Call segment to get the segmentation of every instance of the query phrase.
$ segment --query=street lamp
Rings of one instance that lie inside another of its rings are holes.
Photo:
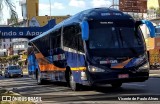
[[[49,0],[50,6],[50,21],[51,19],[51,0]]]
[[[118,1],[117,0],[113,0],[112,3],[112,4],[109,8],[113,7],[114,9],[115,6],[119,7],[119,4],[117,4]]]

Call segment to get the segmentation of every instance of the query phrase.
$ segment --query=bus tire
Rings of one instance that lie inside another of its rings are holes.
[[[118,88],[122,86],[122,83],[120,82],[118,83],[113,83],[111,84],[113,88]]]
[[[70,71],[69,78],[69,82],[70,88],[74,91],[79,91],[80,89],[80,88],[79,84],[74,81],[74,77],[72,73]]]

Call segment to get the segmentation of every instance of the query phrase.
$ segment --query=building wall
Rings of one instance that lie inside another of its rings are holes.
[[[11,46],[12,48],[12,40],[10,39],[1,39],[0,42],[1,40],[0,45],[0,56],[4,56],[8,54],[7,51]]]
[[[20,53],[20,52],[25,50],[26,51],[28,47],[28,39],[22,38],[16,38],[18,39],[14,39],[12,40],[13,48],[13,54],[16,55]]]
[[[27,13],[28,26],[31,26],[29,24],[30,20],[31,22],[33,18],[37,18],[36,19],[40,25],[41,26],[43,26],[47,24],[50,19],[55,19],[56,20],[56,24],[57,24],[64,20],[65,19],[66,19],[71,16],[67,15],[68,16],[39,16],[38,11],[39,13],[39,8],[38,3],[39,5],[39,0],[26,0],[26,5],[27,9],[26,7],[27,12],[26,15]]]
[[[7,55],[7,51],[12,45],[12,40],[10,39],[0,39],[0,56],[2,56]],[[6,25],[0,25],[0,27],[9,27]]]
[[[26,6],[27,14],[27,18],[29,21],[32,17],[40,15],[39,14],[39,0],[26,0]]]
[[[160,0],[147,0],[147,8],[150,9],[151,7],[158,8],[160,7]]]
[[[7,49],[11,47],[12,45],[12,40],[10,39],[3,39],[1,40],[1,44],[0,48],[3,49]]]
[[[71,16],[50,16],[52,17],[48,16],[37,16],[35,17],[40,25],[41,26],[43,26],[47,24],[50,19],[55,19],[56,20],[56,24],[57,24],[70,17]]]

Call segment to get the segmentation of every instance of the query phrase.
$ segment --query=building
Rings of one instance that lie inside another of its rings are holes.
[[[8,55],[8,52],[9,48],[13,47],[12,46],[12,39],[0,39],[0,56],[4,56]],[[0,25],[0,27],[7,27],[9,25]]]
[[[28,39],[22,38],[16,38],[18,39],[14,39],[12,40],[13,50],[13,54],[16,55],[17,55],[23,51],[27,51],[28,45]]]
[[[160,0],[148,0],[147,3],[148,14],[147,19],[152,20],[153,20],[153,22],[157,25],[159,25],[160,22],[159,21],[160,17],[160,13],[156,11],[158,10],[159,12],[160,8]],[[157,22],[157,20],[158,20],[158,21]]]
[[[20,3],[20,4],[22,7],[22,13],[23,19],[28,21],[28,24],[26,25],[30,26],[34,26],[35,23],[35,26],[43,26],[47,24],[50,19],[54,19],[56,20],[56,24],[57,24],[65,19],[66,19],[71,16],[67,15],[68,16],[46,16],[48,15],[43,16],[39,16],[39,0],[21,0]]]

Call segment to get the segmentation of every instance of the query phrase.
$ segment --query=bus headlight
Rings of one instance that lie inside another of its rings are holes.
[[[92,72],[104,72],[105,70],[100,68],[89,65],[88,68],[89,71]]]
[[[138,70],[141,71],[145,71],[145,73],[148,69],[149,71],[150,66],[149,68],[149,63],[147,61],[147,63],[141,66],[140,66]]]

